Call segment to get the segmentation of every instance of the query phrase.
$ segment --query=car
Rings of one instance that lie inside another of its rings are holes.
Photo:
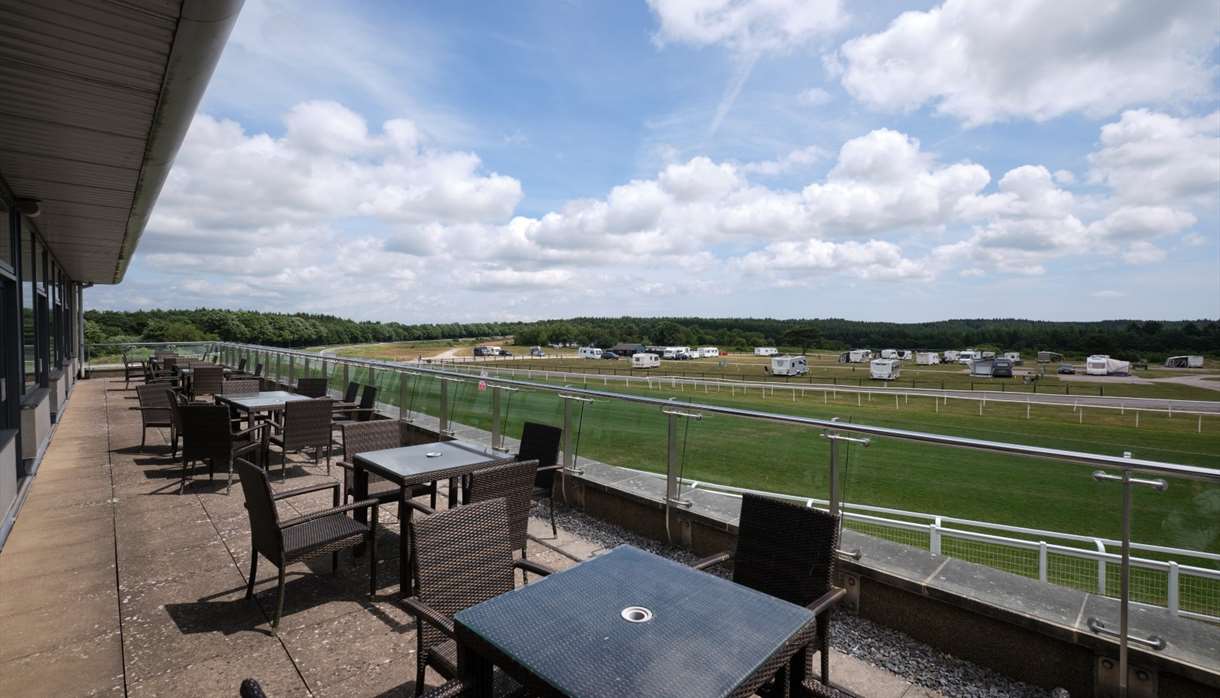
[[[513,355],[511,351],[503,350],[501,351],[500,351],[498,355],[502,357],[512,357]]]
[[[1073,365],[1064,363],[1066,364],[1060,364],[1057,370],[1058,374],[1068,375],[1072,375],[1077,373]]]
[[[530,349],[530,356],[532,357],[541,358],[545,357],[545,351],[539,346],[535,346]]]
[[[616,360],[620,358],[615,352],[609,351],[604,351],[601,355],[602,359],[612,360]]]

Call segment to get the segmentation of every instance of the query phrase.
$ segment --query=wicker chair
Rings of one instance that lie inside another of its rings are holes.
[[[821,664],[820,682],[807,678],[804,688],[815,695],[827,695],[829,683],[829,612],[845,595],[845,591],[832,585],[838,542],[839,518],[819,510],[771,498],[747,494],[743,498],[735,554],[721,553],[704,559],[694,565],[696,569],[704,569],[731,559],[733,563],[733,581],[765,593],[808,608],[817,615],[817,641]],[[809,666],[805,675],[812,677]]]
[[[532,491],[538,465],[538,460],[501,462],[471,473],[469,487],[466,493],[466,503],[471,504],[501,498],[505,499],[508,522],[508,534],[511,550],[520,550],[525,558],[528,539],[528,523]]]
[[[364,385],[358,406],[354,408],[340,404],[335,406],[335,417],[337,421],[368,421],[372,419],[375,413],[376,397],[378,390],[376,386]]]
[[[260,363],[256,363],[254,371],[252,375],[257,378],[261,378],[264,370],[264,364]]]
[[[142,428],[140,450],[145,452],[147,428],[173,428],[171,405],[169,395],[173,388],[168,384],[155,382],[136,387],[139,406],[132,409],[138,409],[141,413]]]
[[[513,569],[523,569],[544,576],[552,573],[551,569],[528,560],[514,560],[508,532],[509,516],[503,498],[455,508],[417,519],[414,524],[413,546],[418,580],[418,595],[404,599],[405,604],[417,621],[417,669],[415,691],[417,696],[422,693],[426,668],[430,666],[445,678],[453,678],[457,672],[453,617],[459,611],[513,590]]]
[[[299,394],[314,398],[320,398],[327,397],[328,393],[328,378],[299,378],[295,392]]]
[[[176,460],[179,441],[182,437],[182,409],[192,404],[190,398],[181,392],[167,388],[167,395],[170,402],[171,416],[171,460]]]
[[[273,494],[267,475],[262,469],[244,459],[236,459],[251,528],[252,542],[251,566],[247,586],[246,598],[252,597],[256,579],[258,559],[260,554],[278,567],[278,586],[276,610],[272,623],[273,633],[277,631],[283,608],[285,585],[285,568],[295,561],[309,559],[328,553],[332,555],[332,568],[337,570],[339,550],[364,543],[369,551],[370,597],[376,594],[376,548],[375,541],[378,502],[372,499],[339,506],[339,483],[329,483]],[[333,491],[334,508],[308,514],[282,522],[276,506],[276,501],[328,489]],[[345,513],[361,509],[371,510],[368,525],[355,521]]]
[[[356,402],[360,386],[357,382],[349,382],[345,390],[343,398],[334,406],[337,408],[349,408],[358,406]]]
[[[178,379],[174,372],[157,367],[151,359],[142,363],[144,379],[144,384],[160,383],[168,385],[178,385]]]
[[[239,361],[238,367],[234,373],[241,374],[245,374],[245,369],[248,363],[248,359],[243,357]]]
[[[517,460],[537,460],[538,466],[534,482],[533,496],[541,498],[545,496],[549,505],[549,514],[553,535],[557,537],[553,492],[555,474],[561,467],[558,463],[560,445],[563,432],[561,428],[533,422],[524,422]]]
[[[400,423],[395,420],[379,420],[368,422],[349,422],[340,426],[342,436],[343,458],[338,464],[344,469],[344,491],[347,498],[355,498],[355,469],[353,465],[355,455],[364,452],[396,448],[405,445]],[[400,501],[401,487],[374,474],[368,473],[368,497],[374,497],[385,503]],[[430,495],[430,508],[435,510],[437,503],[437,482],[412,487],[408,499],[426,495]],[[399,511],[400,517],[406,512]]]
[[[330,475],[330,448],[332,441],[332,415],[331,399],[313,399],[287,402],[284,406],[282,423],[272,422],[273,430],[270,436],[270,444],[280,447],[282,455],[282,477],[286,479],[286,460],[289,451],[301,451],[312,448],[314,452],[314,464],[318,464],[321,451],[325,450],[327,474]]]
[[[228,469],[226,494],[230,493],[234,461],[238,456],[261,451],[263,430],[269,428],[269,423],[263,422],[235,432],[228,408],[222,405],[191,404],[182,408],[181,419],[183,442],[183,463],[179,494],[183,493],[193,463],[201,460],[208,461],[210,481],[214,476],[215,468],[220,464]]]
[[[192,392],[194,396],[223,394],[225,385],[223,367],[203,365],[194,367],[192,371]]]

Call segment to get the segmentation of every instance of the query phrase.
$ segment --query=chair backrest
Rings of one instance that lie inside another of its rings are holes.
[[[802,606],[810,604],[831,589],[838,535],[838,517],[806,506],[746,493],[743,497],[732,580],[743,585]]]
[[[316,398],[322,397],[326,397],[327,393],[328,380],[325,378],[302,378],[298,379],[296,390],[298,394]]]
[[[509,541],[513,550],[526,548],[528,523],[532,492],[538,460],[522,461],[509,460],[473,472],[470,477],[470,494],[469,501],[473,503],[501,499],[505,500]]]
[[[354,403],[357,397],[360,385],[356,382],[349,382],[344,394],[343,401],[349,403]]]
[[[524,422],[517,460],[537,460],[539,469],[535,477],[534,486],[550,489],[554,478],[554,470],[543,470],[557,464],[563,431],[559,427],[533,422]]]
[[[170,388],[165,388],[166,393],[170,402],[171,414],[171,424],[180,432],[182,428],[182,424],[181,415],[183,408],[191,404],[190,398],[180,392]]]
[[[239,360],[239,364],[237,370],[240,373],[244,372],[248,362],[248,359],[243,357]]]
[[[224,381],[223,390],[222,394],[227,395],[253,394],[260,392],[261,386],[261,381],[257,379],[232,379]]]
[[[294,450],[302,448],[328,446],[332,440],[333,401],[329,399],[313,399],[286,402],[284,406],[282,442],[284,450]]]
[[[170,410],[171,404],[166,384],[152,384],[136,386],[137,397],[141,408],[141,417],[142,423],[147,425],[158,424],[168,424],[172,418]]]
[[[250,523],[253,547],[257,552],[262,554],[278,566],[282,564],[282,536],[278,514],[272,494],[270,483],[264,470],[244,459],[238,458],[236,462]]]
[[[192,380],[194,393],[198,395],[205,394],[222,394],[224,387],[224,381],[223,368],[218,366],[200,365],[193,368]]]
[[[265,366],[261,363],[256,363],[255,369],[253,375],[256,377],[261,377]]]
[[[373,419],[373,413],[370,411],[375,407],[376,401],[376,397],[378,390],[376,386],[371,385],[367,385],[363,388],[359,405],[360,411],[354,414],[357,421],[368,421]]]
[[[504,499],[494,499],[451,509],[429,516],[416,518],[413,527],[414,558],[417,565],[420,600],[449,619],[461,610],[513,590],[512,552],[507,531],[508,515]],[[420,630],[421,645],[428,647],[444,641],[444,635],[424,622]]]
[[[178,363],[178,358],[175,354],[170,356],[166,356],[162,358],[162,362],[166,369],[175,369]]]
[[[401,429],[397,420],[379,420],[364,422],[352,422],[342,424],[343,460],[349,463],[353,462],[355,454],[364,452],[396,448],[402,445]],[[354,488],[351,471],[344,469],[344,489],[349,492]],[[382,479],[369,472],[369,483]]]
[[[227,465],[231,459],[234,441],[228,408],[222,405],[190,404],[182,407],[180,413],[181,426],[183,441],[183,457],[186,461],[203,460],[210,460],[213,465]]]

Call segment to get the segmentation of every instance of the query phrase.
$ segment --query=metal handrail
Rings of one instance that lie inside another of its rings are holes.
[[[709,413],[797,425],[829,430],[1013,455],[1033,457],[1143,473],[1169,475],[1174,477],[1220,483],[1220,469],[1143,459],[1033,446],[869,425],[694,402],[682,402],[684,408]],[[584,396],[597,399],[616,400],[673,409],[675,403],[666,399],[570,386],[559,386],[516,379],[485,377],[487,382],[545,392]],[[332,356],[324,356],[330,362],[394,370],[410,374],[469,379],[469,373],[418,366],[406,366],[392,362]],[[293,356],[320,358],[320,354],[266,346],[223,342],[217,344],[251,351],[272,352]]]

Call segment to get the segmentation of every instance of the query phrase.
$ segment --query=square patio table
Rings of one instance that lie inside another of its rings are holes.
[[[459,650],[459,672],[472,681],[477,696],[490,696],[493,664],[527,687],[532,694],[594,698],[618,696],[685,697],[749,696],[786,665],[791,687],[803,680],[807,646],[816,634],[815,614],[804,608],[633,547],[624,545],[593,559],[457,613],[454,620]],[[631,607],[647,609],[652,618],[635,622],[626,618]]]
[[[455,440],[429,443],[358,453],[353,457],[355,500],[360,501],[368,497],[368,474],[371,472],[398,485],[403,493],[400,498],[400,589],[405,596],[410,591],[410,547],[408,543],[408,532],[413,510],[405,504],[406,494],[413,486],[446,479],[450,479],[449,506],[456,506],[456,490],[453,480],[499,461],[504,460],[505,456],[479,444]],[[367,510],[358,510],[353,513],[358,521],[367,523]]]
[[[314,399],[309,397],[286,391],[262,391],[257,393],[216,395],[215,399],[219,402],[223,402],[248,413],[263,412],[275,412],[282,411],[286,402]]]

